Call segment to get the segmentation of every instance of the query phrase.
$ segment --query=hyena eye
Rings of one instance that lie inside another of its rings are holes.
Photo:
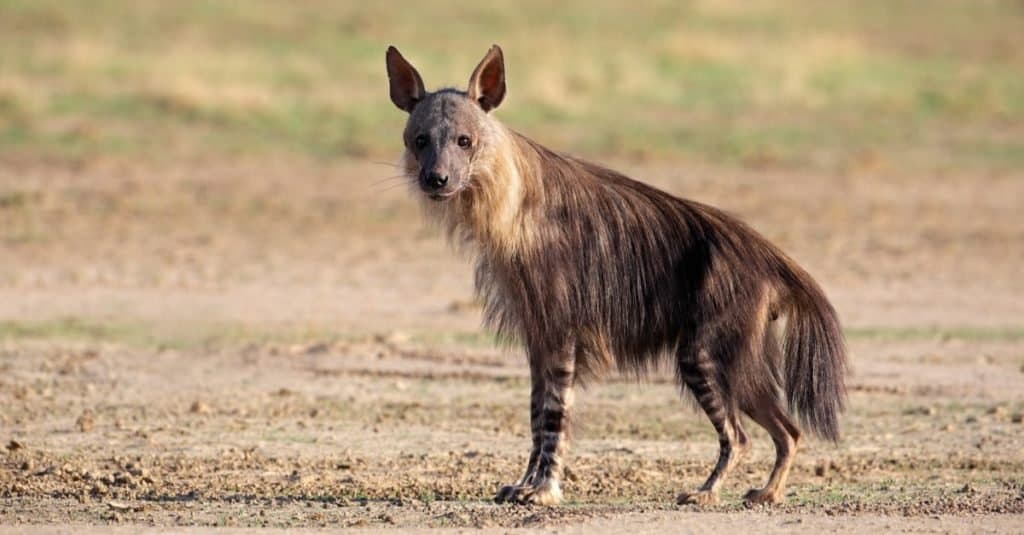
[[[471,141],[469,137],[465,135],[460,135],[457,140],[458,146],[462,148],[469,148],[471,145]]]
[[[426,135],[420,134],[414,139],[414,143],[416,148],[422,148],[426,146],[428,140]]]

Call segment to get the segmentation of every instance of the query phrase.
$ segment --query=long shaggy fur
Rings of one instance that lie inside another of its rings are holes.
[[[531,430],[534,444],[523,478],[499,490],[495,501],[543,504],[559,503],[574,387],[613,367],[639,376],[666,359],[674,365],[681,391],[690,393],[709,418],[719,437],[719,458],[706,482],[695,491],[679,494],[678,504],[714,504],[722,481],[750,446],[739,415],[744,414],[768,431],[776,447],[776,463],[764,488],[748,491],[746,501],[773,504],[783,500],[785,481],[802,433],[788,414],[794,411],[806,427],[826,439],[839,440],[838,419],[845,397],[846,353],[837,315],[818,286],[804,270],[748,226],[715,208],[666,193],[606,168],[552,151],[504,126],[487,113],[502,102],[506,90],[502,50],[494,45],[474,71],[466,93],[450,88],[427,94],[418,73],[394,48],[388,49],[387,62],[392,101],[410,114],[404,134],[406,171],[420,191],[427,212],[438,219],[454,242],[468,245],[477,253],[476,287],[485,304],[485,320],[503,338],[524,343],[531,370]]]
[[[843,409],[845,352],[837,315],[816,283],[800,267],[746,224],[713,207],[676,197],[610,170],[548,149],[517,133],[505,130],[499,143],[475,162],[470,189],[453,202],[439,206],[427,200],[429,212],[438,215],[452,237],[478,247],[476,286],[485,304],[485,319],[500,335],[522,341],[533,354],[556,352],[569,333],[577,333],[581,347],[576,372],[583,381],[615,365],[622,371],[641,373],[699,336],[714,359],[718,380],[729,396],[755,398],[758,391],[781,389],[807,427],[827,439],[838,440],[837,413]],[[771,320],[781,317],[786,321],[782,363],[765,358],[764,343],[777,343],[768,329]]]

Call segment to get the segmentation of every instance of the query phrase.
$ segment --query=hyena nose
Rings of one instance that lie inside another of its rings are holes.
[[[443,176],[436,172],[429,172],[425,179],[425,185],[432,189],[439,189],[443,187],[447,184],[448,180],[448,176],[446,175]]]

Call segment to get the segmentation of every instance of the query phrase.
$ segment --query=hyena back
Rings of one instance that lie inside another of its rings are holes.
[[[695,491],[679,494],[678,503],[715,504],[721,481],[749,447],[740,416],[745,415],[768,431],[775,443],[777,459],[766,486],[746,493],[747,502],[774,503],[782,500],[785,482],[801,433],[791,416],[794,412],[805,427],[827,439],[838,440],[838,415],[844,404],[845,347],[836,313],[812,278],[776,247],[740,221],[712,207],[676,197],[605,168],[548,149],[500,124],[489,112],[502,102],[506,89],[502,51],[494,45],[473,72],[466,92],[449,88],[427,93],[419,73],[391,46],[386,55],[392,102],[409,113],[404,133],[404,167],[428,214],[438,220],[455,242],[469,244],[477,256],[476,287],[485,304],[485,321],[504,337],[520,341],[526,348],[532,382],[530,409],[533,446],[523,477],[498,491],[496,502],[558,504],[574,387],[610,368],[641,374],[664,358],[672,358],[681,390],[692,393],[719,435],[719,459],[705,483]]]

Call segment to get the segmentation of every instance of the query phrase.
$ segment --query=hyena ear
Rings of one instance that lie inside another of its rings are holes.
[[[386,61],[390,90],[390,97],[392,101],[398,108],[411,113],[417,103],[425,97],[426,93],[422,79],[416,70],[401,54],[394,46],[389,46],[386,55]]]
[[[468,89],[468,96],[479,103],[485,112],[489,112],[501,103],[506,93],[505,72],[502,49],[495,44],[490,49],[475,69],[470,79]]]

